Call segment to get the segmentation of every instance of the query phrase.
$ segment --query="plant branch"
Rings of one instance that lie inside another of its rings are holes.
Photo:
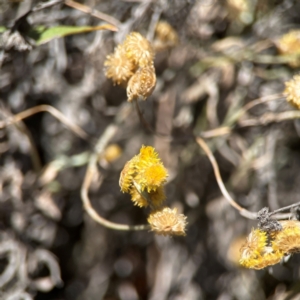
[[[100,216],[96,210],[92,206],[88,195],[88,191],[92,181],[93,177],[97,170],[97,163],[98,159],[102,156],[105,149],[110,140],[114,137],[123,121],[128,117],[129,113],[129,104],[125,103],[121,108],[117,115],[114,123],[108,126],[104,132],[100,137],[94,149],[94,151],[90,158],[86,173],[84,179],[81,189],[81,196],[84,208],[90,217],[95,221],[103,226],[111,229],[124,231],[133,230],[146,230],[150,229],[149,225],[138,225],[134,226],[121,224],[112,222]]]

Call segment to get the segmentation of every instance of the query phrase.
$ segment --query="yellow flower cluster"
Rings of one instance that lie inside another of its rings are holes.
[[[155,31],[155,41],[154,39],[153,45],[156,51],[162,51],[173,47],[177,45],[179,40],[177,32],[174,29],[170,24],[164,21],[161,21],[157,23]]]
[[[182,214],[178,214],[176,209],[172,209],[163,206],[166,199],[163,185],[165,184],[168,174],[159,157],[158,154],[152,146],[142,146],[139,154],[135,156],[129,161],[125,165],[120,175],[119,184],[122,192],[129,193],[134,204],[140,207],[150,207],[151,211],[148,221],[152,230],[158,234],[167,235],[185,235],[186,217]]]
[[[285,86],[284,94],[286,95],[287,101],[297,108],[300,109],[300,75],[295,75],[292,79],[286,82],[285,83],[286,88]]]
[[[285,34],[277,41],[276,45],[281,54],[294,56],[296,57],[289,63],[290,66],[295,68],[300,66],[300,30],[291,30],[291,31]]]
[[[249,235],[246,242],[242,247],[241,250],[240,264],[245,267],[255,269],[261,269],[266,267],[272,265],[279,263],[284,256],[297,252],[300,252],[300,221],[295,221],[290,220],[288,221],[281,221],[282,230],[268,233],[259,229],[253,229]]]
[[[106,77],[112,79],[115,84],[121,85],[127,88],[127,93],[128,101],[131,101],[135,99],[142,99],[144,100],[151,95],[156,84],[156,78],[153,60],[154,60],[154,52],[151,43],[138,32],[131,32],[126,38],[124,42],[116,47],[114,53],[107,56],[104,65],[106,69],[105,72]]]

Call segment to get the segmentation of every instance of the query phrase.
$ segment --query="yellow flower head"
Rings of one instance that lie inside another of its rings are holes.
[[[114,53],[110,55],[107,56],[104,65],[106,68],[105,74],[107,78],[111,78],[115,84],[121,85],[120,84],[126,85],[131,76],[133,75],[136,68],[136,67],[132,60],[128,59],[126,55],[125,51],[123,47],[119,45],[115,49]]]
[[[186,220],[186,216],[182,214],[178,214],[176,208],[173,209],[166,207],[161,210],[154,212],[152,212],[148,218],[148,221],[151,227],[151,230],[158,234],[166,236],[167,235],[177,235],[182,236],[186,235],[185,230],[185,228],[187,224]]]
[[[292,79],[286,82],[285,83],[286,88],[285,86],[284,94],[286,95],[287,101],[297,108],[300,109],[300,75],[295,75]]]
[[[279,39],[277,43],[277,47],[280,52],[285,55],[296,55],[300,54],[300,30],[291,30],[291,31],[286,34],[285,34]],[[300,59],[296,57],[295,59],[294,59],[289,63],[291,67],[299,67],[300,65]]]
[[[166,199],[163,188],[163,185],[166,181],[167,175],[168,177],[167,171],[160,160],[157,153],[153,147],[149,146],[142,146],[139,154],[126,163],[120,175],[119,184],[122,192],[130,193],[133,201],[135,205],[142,207],[150,205],[151,208],[159,208]]]
[[[176,46],[178,43],[178,34],[170,24],[164,21],[160,21],[159,23],[158,21],[155,31],[155,36],[154,47],[156,51],[160,51]]]
[[[289,220],[287,221],[281,221],[280,224],[282,225],[283,229],[280,231],[278,231],[274,238],[272,242],[272,246],[274,250],[277,250],[282,252],[285,254],[289,254],[293,253],[300,252],[300,221]]]
[[[137,163],[136,167],[138,171],[137,175],[135,178],[136,183],[140,186],[142,191],[147,190],[148,194],[152,191],[156,191],[157,188],[165,183],[168,175],[167,171],[163,165],[158,157],[158,155],[154,148],[149,146],[143,146],[140,151],[139,160]]]
[[[140,67],[137,71],[130,79],[127,86],[127,93],[128,101],[130,102],[135,99],[140,99],[144,100],[148,98],[152,93],[155,87],[156,83],[156,77],[154,67],[151,65],[141,68]]]
[[[242,261],[246,261],[252,258],[257,258],[261,256],[267,244],[267,233],[258,229],[252,229],[252,230],[248,237],[247,238],[246,242],[242,247],[240,251],[241,253],[241,259]]]
[[[278,264],[284,255],[284,252],[279,249],[275,249],[273,246],[269,246],[268,241],[271,237],[265,232],[259,229],[253,229],[249,235],[246,242],[242,247],[240,251],[241,253],[240,261],[239,261],[241,265],[247,268],[257,269],[261,269],[271,265]]]
[[[280,252],[270,252],[272,253],[267,253],[262,256],[257,258],[253,258],[246,260],[240,260],[240,264],[245,267],[258,270],[276,264],[280,262],[283,256],[284,255]]]
[[[127,57],[134,62],[137,66],[141,67],[145,67],[153,64],[154,56],[154,52],[150,42],[139,33],[137,32],[131,32],[126,38],[123,44],[126,54]]]

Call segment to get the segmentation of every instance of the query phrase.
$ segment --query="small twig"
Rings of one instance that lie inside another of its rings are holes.
[[[273,211],[269,213],[270,216],[286,210],[288,210],[292,208],[294,208],[298,206],[300,206],[300,202],[298,202],[293,204],[292,204],[278,209]]]
[[[60,111],[49,105],[40,105],[26,110],[4,120],[0,121],[0,128],[3,128],[11,124],[14,124],[20,121],[37,113],[42,112],[47,112],[49,113],[56,118],[72,131],[77,135],[83,139],[85,140],[89,140],[89,138],[88,134],[84,131],[77,125],[73,123],[63,115]]]
[[[78,10],[105,21],[112,24],[117,27],[121,26],[121,22],[113,17],[104,13],[101,12],[95,9],[93,9],[87,6],[71,0],[65,0],[64,3],[68,6]]]
[[[204,140],[197,136],[196,140],[199,145],[204,151],[209,159],[212,165],[217,182],[222,193],[225,198],[229,203],[232,206],[239,211],[241,215],[250,219],[256,219],[257,217],[257,213],[248,211],[235,202],[228,192],[224,184],[220,174],[219,168],[214,156],[208,146],[205,142]]]
[[[231,129],[230,127],[224,126],[226,127],[221,127],[214,129],[206,131],[200,133],[201,137],[206,138],[213,138],[218,136],[222,136],[228,134],[230,134],[232,130]]]
[[[149,225],[138,225],[134,226],[115,223],[107,220],[99,215],[96,210],[92,206],[88,195],[88,191],[92,181],[93,177],[97,170],[97,163],[99,156],[103,155],[105,149],[110,140],[114,137],[118,130],[121,124],[128,116],[128,110],[129,106],[127,102],[120,110],[116,117],[114,124],[109,125],[99,139],[90,158],[89,162],[85,176],[81,189],[81,196],[83,203],[84,208],[91,218],[98,223],[106,227],[111,229],[124,231],[133,230],[146,230],[150,229]]]
[[[256,106],[270,101],[279,100],[283,98],[285,96],[281,93],[277,93],[279,94],[275,94],[262,97],[255,99],[248,103],[243,107],[235,114],[231,117],[229,122],[229,126],[225,126],[206,131],[202,132],[200,135],[204,138],[211,138],[224,135],[230,134],[232,130],[231,126],[237,122],[247,111]],[[241,127],[260,125],[259,119],[251,119],[249,120],[241,121],[240,126]],[[258,124],[248,125],[247,121],[251,122],[256,123]],[[292,119],[290,118],[286,117],[288,118],[286,119]],[[271,121],[269,122],[273,122],[275,121]]]
[[[245,105],[242,109],[242,110],[244,113],[255,106],[261,104],[271,101],[275,100],[279,100],[283,98],[284,97],[283,93],[277,93],[279,94],[275,94],[262,97],[256,99],[251,101]]]
[[[248,127],[262,125],[267,125],[271,123],[278,123],[287,120],[297,119],[300,118],[300,111],[287,111],[280,113],[276,114],[268,112],[258,118],[256,118],[245,120],[239,122],[239,127]]]

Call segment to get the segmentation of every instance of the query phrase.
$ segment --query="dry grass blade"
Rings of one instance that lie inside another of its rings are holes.
[[[26,110],[13,116],[6,119],[7,120],[0,121],[0,128],[3,128],[11,124],[14,124],[20,121],[37,113],[43,112],[47,112],[49,113],[56,118],[77,135],[83,139],[88,140],[89,138],[88,134],[84,131],[77,125],[73,123],[63,115],[60,111],[49,105],[40,105]]]

